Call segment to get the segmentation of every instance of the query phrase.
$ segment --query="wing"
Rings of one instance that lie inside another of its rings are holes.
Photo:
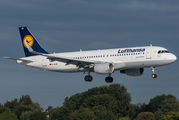
[[[58,61],[66,63],[66,65],[73,64],[78,66],[79,67],[88,67],[90,68],[94,66],[94,64],[101,63],[105,62],[103,61],[96,61],[92,60],[80,59],[75,59],[68,57],[60,56],[56,56],[52,54],[45,54],[37,52],[32,49],[27,42],[26,40],[25,42],[29,51],[30,52],[34,54],[45,56],[52,61]]]

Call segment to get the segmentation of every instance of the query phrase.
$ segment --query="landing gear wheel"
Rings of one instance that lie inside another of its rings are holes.
[[[157,78],[157,75],[155,73],[155,67],[151,67],[152,72],[153,74],[152,73],[152,78]]]
[[[156,74],[152,74],[152,78],[157,78],[157,75]]]
[[[84,76],[86,77],[84,78],[86,82],[91,82],[93,79],[93,77],[89,75],[86,75],[88,76]]]
[[[110,77],[106,77],[105,80],[107,83],[112,83],[113,82],[113,78],[109,76]]]

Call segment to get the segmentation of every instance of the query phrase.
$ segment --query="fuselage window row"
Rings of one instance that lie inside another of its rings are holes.
[[[110,57],[123,56],[129,56],[127,55],[131,56],[129,55],[135,55],[146,54],[144,52],[142,53],[137,53],[125,54],[111,54]]]
[[[135,55],[146,54],[144,52],[142,53],[138,53],[124,54],[114,54],[110,55],[110,57],[124,56],[129,56],[127,55],[131,56],[129,55]],[[106,56],[104,55],[99,55],[95,56],[91,56],[79,57],[75,57],[72,59],[82,59],[95,58],[105,57]],[[107,58],[108,56],[109,55],[106,55]]]

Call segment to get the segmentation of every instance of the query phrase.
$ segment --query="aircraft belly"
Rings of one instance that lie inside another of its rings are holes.
[[[114,67],[115,71],[121,70],[121,69],[125,68],[126,65],[125,62],[121,61],[116,61],[118,62],[114,62]]]
[[[30,67],[41,69],[50,71],[63,72],[79,72],[79,71],[76,66],[77,65],[70,65],[72,64],[66,65],[66,63],[58,62],[47,62],[44,64],[43,65],[41,61],[38,62],[37,60],[36,62],[28,63],[29,64],[25,63],[27,64],[23,63],[19,63]]]
[[[78,72],[78,70],[76,66],[77,65],[73,65],[69,64],[71,65],[66,65],[66,63],[63,63],[59,62],[57,63],[51,63],[47,66],[47,70],[61,72]]]
[[[138,68],[147,68],[152,66],[156,66],[154,67],[158,66],[158,61],[156,60],[152,60],[146,61],[148,60],[144,61],[134,61],[130,62],[126,62],[125,61],[126,65],[125,69]]]

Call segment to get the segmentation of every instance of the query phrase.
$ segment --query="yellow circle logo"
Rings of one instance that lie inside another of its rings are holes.
[[[34,40],[32,36],[30,35],[26,35],[23,40],[23,45],[27,48],[26,44],[25,43],[26,40],[30,47],[32,47],[33,46]]]

